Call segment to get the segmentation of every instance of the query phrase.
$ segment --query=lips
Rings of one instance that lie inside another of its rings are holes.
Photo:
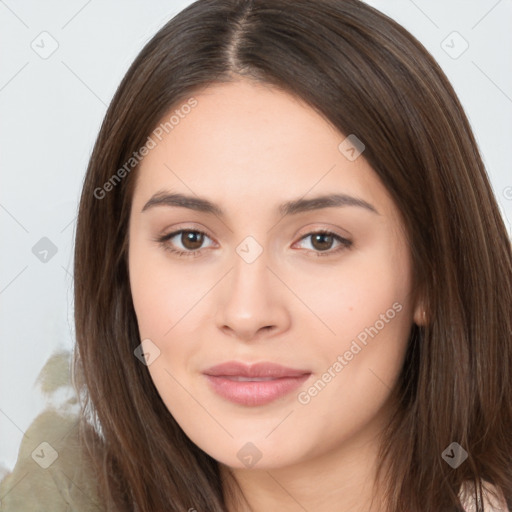
[[[288,394],[302,384],[312,373],[307,370],[291,368],[268,362],[255,363],[251,365],[235,361],[231,361],[209,368],[203,372],[212,390],[222,397],[230,401],[241,405],[252,406],[264,405]]]
[[[265,378],[274,379],[288,377],[299,377],[312,372],[305,370],[300,370],[294,369],[268,362],[261,362],[250,365],[235,361],[231,361],[211,367],[203,373],[207,375],[214,376],[234,377],[257,378]]]

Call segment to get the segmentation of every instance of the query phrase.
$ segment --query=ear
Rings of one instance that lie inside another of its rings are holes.
[[[414,313],[413,320],[416,325],[421,326],[425,326],[428,322],[428,316],[427,314],[425,305],[423,300],[419,300],[415,308]]]

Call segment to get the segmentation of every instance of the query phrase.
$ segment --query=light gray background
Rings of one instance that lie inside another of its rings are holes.
[[[44,0],[0,0],[0,156],[1,160],[0,213],[0,475],[14,466],[23,432],[46,404],[34,382],[50,355],[58,349],[72,349],[74,337],[72,306],[72,253],[77,204],[88,159],[107,106],[128,67],[142,47],[166,21],[191,2],[187,1]],[[470,119],[497,197],[510,229],[512,214],[512,176],[509,153],[512,140],[512,23],[512,0],[369,0],[370,4],[392,17],[416,36],[436,58],[453,84]],[[57,253],[43,262],[31,250],[42,237],[48,237],[57,248]],[[51,56],[44,55],[57,43],[58,47]]]

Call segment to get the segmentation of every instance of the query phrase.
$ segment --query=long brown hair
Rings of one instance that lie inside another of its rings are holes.
[[[512,503],[512,248],[468,121],[454,91],[440,67],[416,39],[393,20],[358,0],[198,0],[179,13],[148,42],[127,72],[108,109],[89,162],[79,208],[74,265],[76,338],[75,364],[76,384],[83,404],[84,436],[91,424],[97,433],[88,436],[86,447],[96,463],[98,482],[107,510],[178,511],[190,509],[217,512],[226,510],[226,492],[233,487],[220,479],[219,464],[190,441],[162,402],[146,369],[133,354],[140,342],[127,269],[127,228],[137,167],[130,159],[142,147],[163,116],[210,84],[243,77],[277,87],[301,98],[344,134],[355,134],[366,145],[364,156],[390,193],[402,215],[413,261],[415,291],[425,300],[428,322],[423,328],[413,324],[404,366],[394,395],[399,406],[383,436],[379,473],[386,478],[388,510],[400,512],[432,512],[462,510],[457,494],[464,480],[474,483],[479,504],[482,480],[493,483]],[[468,459],[455,469],[444,461],[441,453],[454,441],[467,451]]]

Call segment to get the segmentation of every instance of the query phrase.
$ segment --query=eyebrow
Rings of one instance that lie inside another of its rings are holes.
[[[297,214],[302,212],[332,207],[345,207],[350,206],[363,208],[375,214],[380,215],[376,208],[371,204],[362,199],[345,194],[328,194],[306,199],[301,198],[294,200],[285,202],[278,206],[278,212],[283,216]],[[195,196],[191,196],[178,193],[170,193],[166,191],[160,191],[153,195],[144,206],[141,213],[157,206],[180,207],[213,214],[220,217],[225,217],[224,211],[216,204],[206,199]]]

